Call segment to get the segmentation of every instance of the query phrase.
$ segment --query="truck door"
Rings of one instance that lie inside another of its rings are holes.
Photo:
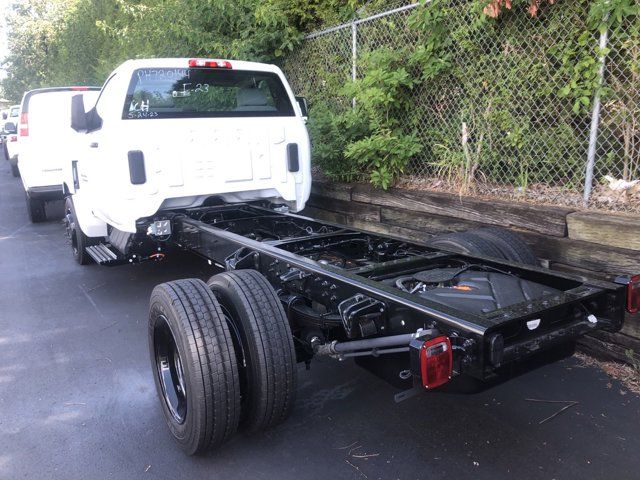
[[[92,127],[86,135],[82,148],[85,153],[77,163],[78,193],[87,198],[87,203],[91,205],[91,209],[94,215],[108,223],[112,223],[110,219],[104,215],[110,201],[116,201],[121,198],[122,192],[113,190],[117,185],[113,180],[118,163],[112,161],[114,157],[114,145],[126,140],[119,137],[119,119],[124,103],[124,96],[120,85],[118,73],[114,73],[105,83],[101,92],[90,115],[95,117],[91,119]]]

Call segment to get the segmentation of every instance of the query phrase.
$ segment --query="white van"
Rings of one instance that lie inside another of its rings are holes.
[[[72,149],[72,143],[76,136],[71,127],[71,98],[81,92],[86,97],[87,103],[95,102],[100,89],[96,87],[57,87],[32,90],[24,94],[20,108],[20,116],[18,128],[18,148],[17,163],[26,195],[28,214],[32,223],[46,220],[44,202],[63,199],[63,166],[69,162]]]
[[[128,60],[107,78],[94,109],[84,107],[80,98],[74,98],[72,123],[79,136],[77,156],[70,165],[64,187],[71,203],[67,210],[74,213],[75,223],[87,237],[105,237],[116,231],[132,234],[138,233],[139,221],[164,211],[196,207],[213,195],[228,203],[264,200],[285,204],[293,211],[303,210],[310,191],[310,143],[305,124],[306,104],[295,96],[278,66],[244,61],[171,58]]]
[[[5,151],[5,157],[10,163],[13,176],[15,177],[19,176],[19,172],[17,164],[18,146],[17,142],[18,138],[17,131],[17,127],[19,122],[20,110],[20,105],[14,105],[9,108],[7,117],[4,124],[3,129],[5,133],[4,147]]]

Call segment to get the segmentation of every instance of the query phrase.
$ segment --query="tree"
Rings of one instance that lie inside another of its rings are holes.
[[[8,98],[17,102],[25,91],[41,85],[46,81],[47,74],[51,68],[56,49],[56,37],[59,33],[60,20],[65,11],[74,0],[21,0],[15,2],[11,5],[7,20],[9,54],[4,63],[7,70],[7,78],[3,80],[3,87]]]
[[[362,0],[57,0],[14,0],[8,22],[10,55],[4,60],[9,74],[2,84],[9,98],[18,100],[24,91],[35,87],[69,84],[101,84],[114,67],[129,58],[199,56],[273,62],[300,44],[305,33],[327,23],[336,23],[354,17],[357,9],[373,2]],[[373,5],[383,1],[374,0]]]

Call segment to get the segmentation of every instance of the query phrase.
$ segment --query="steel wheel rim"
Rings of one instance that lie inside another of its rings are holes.
[[[172,331],[165,316],[160,314],[154,328],[154,332],[153,337],[156,368],[156,373],[161,387],[163,400],[168,410],[174,419],[179,425],[185,422],[187,411],[187,393],[182,360]]]

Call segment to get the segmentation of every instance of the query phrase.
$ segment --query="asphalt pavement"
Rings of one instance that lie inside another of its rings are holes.
[[[573,357],[540,368],[484,392],[472,395],[431,393],[394,404],[396,390],[350,362],[316,361],[309,372],[300,367],[298,400],[291,418],[281,427],[250,437],[238,435],[221,450],[199,457],[186,457],[174,444],[165,425],[153,383],[147,345],[147,313],[149,294],[155,285],[171,279],[197,277],[204,279],[214,273],[204,261],[185,252],[160,263],[116,267],[80,266],[73,261],[61,221],[62,205],[53,204],[47,209],[52,220],[41,224],[29,224],[20,180],[11,176],[9,163],[0,158],[0,479],[251,479],[599,479],[640,479],[640,399],[598,369],[583,366]],[[562,404],[529,401],[525,399],[574,401],[580,403],[541,425],[541,421],[560,409]]]

